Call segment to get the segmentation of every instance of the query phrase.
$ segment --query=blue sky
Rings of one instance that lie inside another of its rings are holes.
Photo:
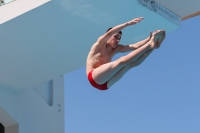
[[[199,80],[200,74],[200,63],[199,59],[200,55],[199,49],[200,49],[199,40],[200,30],[199,26],[200,20],[200,16],[183,21],[181,28],[167,34],[166,38],[160,49],[156,50],[139,66],[130,70],[122,79],[106,91],[100,91],[92,87],[88,81],[85,72],[85,67],[72,72],[65,75],[66,121],[66,132],[69,133],[200,133],[200,124],[200,84]],[[118,58],[124,54],[115,55],[114,59]],[[126,33],[123,38],[129,35]]]

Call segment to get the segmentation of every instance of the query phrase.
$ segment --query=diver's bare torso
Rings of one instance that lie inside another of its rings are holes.
[[[97,44],[100,42],[96,42],[92,47],[89,53],[87,58],[86,69],[86,74],[88,75],[89,72],[94,69],[104,64],[109,63],[112,59],[112,58],[117,52],[118,47],[114,48],[112,48],[112,49],[105,44]]]

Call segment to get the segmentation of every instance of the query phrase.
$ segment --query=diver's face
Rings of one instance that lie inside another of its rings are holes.
[[[110,39],[108,40],[108,44],[113,48],[114,48],[118,45],[121,38],[121,34],[119,33],[115,33],[117,34],[112,35]]]

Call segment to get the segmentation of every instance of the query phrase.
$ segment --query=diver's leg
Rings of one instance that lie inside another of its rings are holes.
[[[158,39],[158,33],[154,34],[150,40],[149,42],[144,45],[133,51],[127,55],[120,58],[112,62],[104,64],[104,65],[99,66],[99,67],[94,69],[92,76],[94,80],[97,84],[103,84],[109,80],[119,71],[124,67],[131,64],[132,63],[138,60],[138,58],[148,51],[152,49],[156,48],[156,42],[155,44],[157,37]]]
[[[132,68],[137,66],[141,64],[152,52],[154,50],[150,50],[148,51],[139,58],[134,62],[128,65],[127,65],[120,70],[112,77],[110,79],[107,83],[107,87],[109,88],[115,83],[123,77],[126,72]]]

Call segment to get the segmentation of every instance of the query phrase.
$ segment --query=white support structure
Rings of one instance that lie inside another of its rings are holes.
[[[5,5],[0,8],[0,14],[1,12],[0,17],[1,15],[0,20],[0,24],[1,24],[8,21],[21,15],[29,11],[50,1],[51,0],[14,0],[9,3],[8,4],[6,0],[5,3]]]
[[[19,126],[17,121],[16,120],[16,94],[12,92],[2,88],[0,88],[0,122],[4,127],[5,129],[5,133],[18,133],[18,126]]]
[[[1,133],[5,133],[3,132],[8,133],[19,133],[19,125],[16,121],[16,120],[13,119],[0,105],[0,122],[2,126],[3,124],[4,130],[5,131],[0,132]]]
[[[19,123],[19,133],[64,133],[64,77],[63,76],[59,77],[32,88],[16,93],[11,92],[4,89],[0,89],[0,105],[2,106],[0,109],[0,122],[6,127],[10,127],[14,124],[13,123],[18,125]],[[11,119],[9,122],[7,118]]]

